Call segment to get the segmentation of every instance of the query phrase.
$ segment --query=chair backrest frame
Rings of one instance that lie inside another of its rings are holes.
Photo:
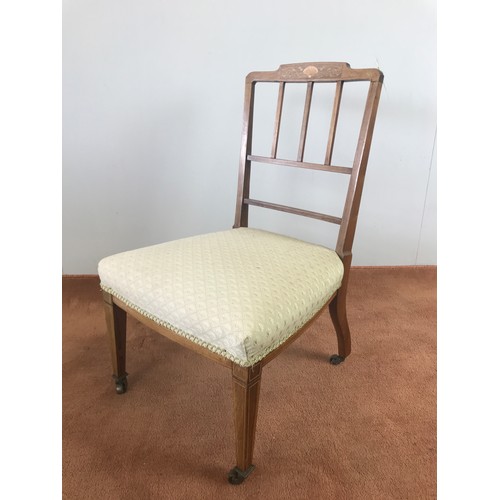
[[[235,219],[234,227],[248,227],[249,205],[273,209],[339,224],[340,227],[335,250],[346,265],[350,267],[352,248],[367,165],[383,80],[383,73],[377,69],[352,69],[347,62],[311,62],[281,65],[276,71],[250,73],[246,76],[242,137]],[[257,200],[250,199],[250,183],[251,165],[253,161],[258,162],[334,172],[351,175],[343,211],[342,218]],[[355,82],[366,81],[370,82],[359,135],[352,168],[330,165],[332,156],[344,82]],[[324,164],[303,162],[313,87],[316,82],[336,83],[336,89]],[[285,87],[286,83],[307,83],[307,88],[297,160],[285,160],[276,158],[278,144]],[[255,85],[260,82],[278,82],[279,86],[273,141],[270,157],[265,157],[252,155],[252,140]]]

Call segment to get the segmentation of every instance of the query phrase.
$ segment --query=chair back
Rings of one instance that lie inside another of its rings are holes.
[[[313,62],[281,65],[276,71],[264,72],[252,72],[246,77],[242,139],[235,222],[234,227],[248,227],[249,206],[257,206],[317,219],[340,225],[336,247],[336,251],[346,265],[350,266],[352,247],[366,169],[383,79],[383,73],[377,69],[352,69],[347,62]],[[316,212],[256,199],[250,197],[250,175],[252,162],[325,171],[350,176],[342,217]],[[344,84],[362,81],[370,82],[352,167],[331,165]],[[335,91],[331,117],[323,164],[304,161],[304,156],[313,92],[316,85],[323,83],[335,83]],[[252,154],[252,135],[254,111],[255,89],[256,85],[265,82],[274,82],[279,84],[271,150],[269,156],[259,156]],[[307,87],[297,155],[294,159],[277,158],[285,90],[287,83],[302,83]]]

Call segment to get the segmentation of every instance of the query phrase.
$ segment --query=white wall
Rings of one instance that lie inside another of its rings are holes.
[[[178,2],[151,0],[64,0],[63,11],[63,272],[67,274],[94,274],[100,258],[113,253],[199,233],[230,228],[233,224],[241,127],[244,76],[252,70],[274,70],[282,63],[310,61],[347,61],[354,67],[380,67],[385,77],[353,252],[355,265],[435,264],[436,260],[436,197],[434,140],[436,132],[436,35],[435,2],[428,0],[363,0],[356,2],[344,0],[256,0],[252,2],[185,0]],[[251,207],[251,224],[331,245],[333,241],[332,225]],[[260,171],[253,186],[257,193],[273,192],[275,203],[284,198],[302,208],[322,207],[320,200],[295,188],[305,180],[277,167],[268,167],[266,181]],[[319,183],[319,194],[330,196],[320,171],[305,178]]]

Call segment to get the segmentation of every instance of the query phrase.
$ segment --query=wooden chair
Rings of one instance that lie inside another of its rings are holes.
[[[107,257],[98,264],[109,336],[116,392],[122,395],[127,389],[126,354],[126,319],[129,314],[160,334],[221,364],[232,371],[234,419],[236,434],[236,465],[229,473],[229,483],[240,484],[254,468],[252,464],[261,377],[263,367],[300,336],[315,318],[328,308],[338,338],[338,353],[329,358],[333,365],[343,362],[352,349],[346,311],[346,296],[352,256],[351,252],[366,169],[383,78],[379,69],[351,69],[348,63],[324,63],[282,64],[277,71],[251,73],[246,77],[242,140],[235,222],[233,229],[170,242]],[[342,218],[250,198],[251,162],[318,170],[348,175],[350,179]],[[335,251],[295,239],[248,227],[249,206],[258,206],[322,220],[340,225]],[[352,168],[343,166],[332,166],[331,162],[344,84],[360,81],[370,82]],[[314,163],[303,161],[313,89],[323,82],[334,82],[336,87],[324,163]],[[268,157],[252,155],[252,134],[255,87],[259,82],[277,82],[279,86],[272,150]],[[306,84],[307,88],[297,157],[293,160],[278,158],[277,151],[285,89],[289,82]]]

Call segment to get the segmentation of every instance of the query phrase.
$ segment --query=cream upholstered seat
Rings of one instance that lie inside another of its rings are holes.
[[[284,236],[260,230],[241,227],[236,229],[196,236],[113,255],[102,260],[98,268],[102,288],[148,318],[186,338],[221,355],[242,366],[250,366],[259,361],[302,327],[326,304],[341,285],[343,270],[342,261],[333,250]]]

